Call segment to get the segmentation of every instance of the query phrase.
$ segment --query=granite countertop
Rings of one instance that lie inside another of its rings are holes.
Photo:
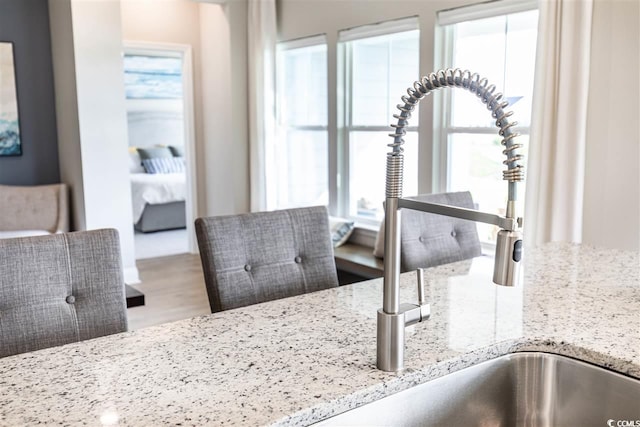
[[[376,313],[382,302],[382,283],[380,279],[102,338],[0,359],[0,425],[64,424],[113,425],[231,425],[305,425],[459,369],[514,351],[544,351],[570,356],[640,378],[640,261],[638,253],[597,249],[580,245],[552,244],[525,253],[523,286],[508,289],[491,284],[492,259],[484,257],[427,270],[427,290],[432,312],[430,320],[408,328],[404,372],[393,374],[375,369]],[[402,275],[401,302],[415,302],[416,296],[414,272]]]

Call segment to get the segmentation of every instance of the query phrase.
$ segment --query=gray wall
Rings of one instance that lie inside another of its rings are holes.
[[[0,157],[0,184],[17,185],[32,185],[56,183],[60,181],[58,158],[57,136],[48,9],[47,0],[0,0],[0,41],[9,41],[13,42],[15,60],[19,115],[23,155],[14,157]]]

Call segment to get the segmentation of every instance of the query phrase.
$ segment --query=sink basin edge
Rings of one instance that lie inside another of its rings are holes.
[[[383,373],[384,377],[381,382],[339,397],[296,412],[277,421],[273,425],[284,426],[313,424],[406,390],[475,365],[515,353],[546,353],[565,357],[606,369],[640,381],[640,364],[635,362],[618,358],[610,354],[605,354],[562,340],[544,337],[508,340],[442,360],[417,369],[409,368],[399,373]]]

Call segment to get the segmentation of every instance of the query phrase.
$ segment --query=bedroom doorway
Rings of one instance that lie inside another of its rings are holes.
[[[124,42],[124,66],[129,145],[129,169],[131,181],[133,222],[136,259],[154,258],[185,253],[196,253],[196,245],[193,226],[197,210],[196,199],[195,143],[191,46],[182,45],[130,42]]]

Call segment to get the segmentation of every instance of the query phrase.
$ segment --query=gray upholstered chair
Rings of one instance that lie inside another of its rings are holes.
[[[425,268],[467,259],[481,255],[481,247],[475,222],[411,210],[403,209],[401,225],[401,271],[410,271],[419,268]],[[474,209],[473,199],[469,192],[454,192],[450,193],[420,195],[413,198],[428,202]]]
[[[205,218],[198,218],[195,223],[197,237],[211,310],[216,312],[339,286],[338,282],[331,239],[329,231],[327,208],[320,206],[314,207]]]
[[[117,230],[104,229],[44,236],[0,239],[0,357],[41,349],[126,331],[127,327],[123,272]]]

